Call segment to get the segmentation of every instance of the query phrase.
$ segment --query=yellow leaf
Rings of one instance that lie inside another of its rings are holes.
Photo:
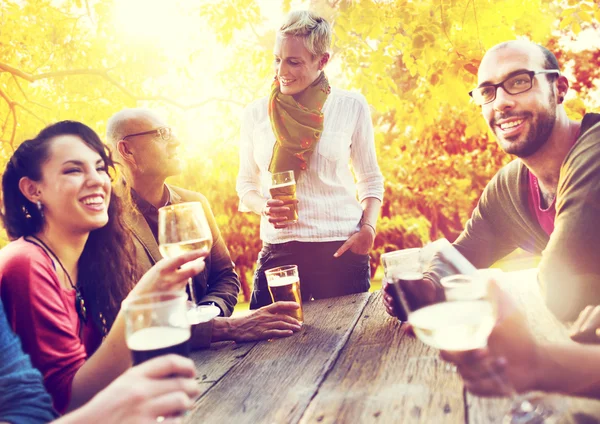
[[[593,16],[590,14],[580,11],[578,14],[578,15],[582,21],[586,22],[591,23],[593,19]]]
[[[600,23],[600,9],[596,10],[594,14],[596,21]]]
[[[580,33],[581,31],[581,27],[579,23],[578,22],[574,22],[571,28],[572,30],[576,35]]]
[[[573,15],[569,15],[567,16],[561,20],[559,27],[559,29],[563,30],[564,29],[570,24],[573,22]]]

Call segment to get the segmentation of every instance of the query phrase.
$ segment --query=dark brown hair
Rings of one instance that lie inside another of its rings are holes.
[[[120,304],[133,286],[133,243],[122,219],[123,203],[112,189],[108,211],[108,224],[91,232],[78,262],[78,286],[85,301],[88,314],[104,336],[108,332],[120,308]],[[76,121],[61,121],[45,128],[35,138],[22,142],[14,153],[8,163],[2,178],[3,201],[4,207],[2,217],[7,233],[11,239],[33,235],[41,231],[44,225],[44,218],[38,208],[23,195],[19,188],[19,182],[22,177],[27,177],[34,181],[40,181],[42,177],[42,164],[46,162],[50,154],[50,146],[55,138],[62,135],[73,135],[78,137],[89,147],[101,156],[108,172],[114,173],[115,164],[107,147],[90,127]]]

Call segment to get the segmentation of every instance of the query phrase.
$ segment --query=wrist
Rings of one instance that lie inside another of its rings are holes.
[[[528,387],[523,388],[521,391],[536,391],[540,390],[545,391],[555,391],[557,384],[560,385],[562,381],[554,381],[555,377],[555,373],[549,371],[553,369],[557,365],[550,362],[549,359],[553,350],[553,344],[540,345],[536,343],[534,347],[531,364],[533,367],[533,378]]]
[[[231,340],[231,335],[230,337],[231,329],[231,323],[230,325],[231,318],[225,318],[217,317],[213,319],[212,335],[210,339],[214,342],[222,341]]]
[[[361,223],[360,230],[362,230],[364,229],[372,233],[373,238],[377,237],[376,236],[376,230],[374,226],[368,223]]]

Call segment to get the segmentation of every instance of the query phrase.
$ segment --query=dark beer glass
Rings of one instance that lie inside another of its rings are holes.
[[[187,357],[189,356],[191,330],[187,315],[187,296],[185,292],[155,292],[126,299],[123,303],[123,310],[125,318],[126,332],[126,342],[132,354],[133,364],[137,365],[152,358],[172,353]]]

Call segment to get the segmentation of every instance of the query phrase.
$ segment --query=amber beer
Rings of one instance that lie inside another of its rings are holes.
[[[272,184],[270,190],[270,194],[273,199],[280,200],[284,202],[286,206],[290,208],[289,212],[287,214],[285,223],[296,223],[298,220],[298,216],[297,203],[293,201],[296,200],[296,184],[293,171],[283,171],[285,172],[274,173],[272,176]]]
[[[274,302],[281,301],[293,301],[299,304],[300,308],[291,313],[289,315],[301,322],[304,320],[302,306],[302,300],[298,270],[296,265],[288,265],[265,271],[269,289],[272,298]]]
[[[273,301],[294,301],[301,305],[302,304],[299,278],[291,276],[293,277],[285,277],[277,279],[271,283],[269,283],[269,288]],[[303,322],[303,313],[302,308],[300,308],[291,313],[291,316],[297,319],[298,321]]]

